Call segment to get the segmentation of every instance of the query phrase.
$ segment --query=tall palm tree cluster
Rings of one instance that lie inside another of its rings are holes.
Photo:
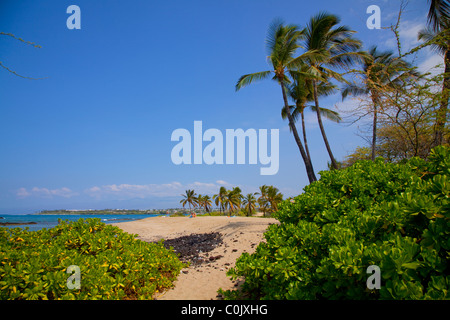
[[[183,198],[180,202],[184,208],[187,204],[191,213],[193,208],[198,207],[204,209],[208,214],[212,209],[212,199],[221,214],[231,215],[242,209],[246,212],[247,217],[252,215],[259,209],[265,217],[267,213],[272,213],[278,210],[278,204],[283,200],[283,196],[276,187],[263,185],[264,186],[259,187],[260,192],[250,193],[245,196],[243,196],[240,188],[238,186],[228,191],[224,186],[220,187],[219,192],[211,197],[207,195],[196,194],[194,190],[186,190],[184,195],[182,193]],[[259,207],[257,208],[257,203]]]
[[[312,17],[304,29],[292,24],[286,25],[280,20],[275,20],[269,28],[266,42],[268,51],[268,60],[272,68],[266,71],[243,75],[236,84],[236,91],[255,81],[270,78],[278,82],[281,88],[284,105],[282,109],[282,116],[288,119],[290,129],[293,134],[305,166],[310,184],[317,180],[314,171],[310,153],[303,145],[307,146],[306,134],[304,128],[303,112],[308,102],[313,102],[313,109],[316,113],[324,143],[331,161],[331,167],[337,170],[338,166],[332,151],[322,121],[322,114],[336,121],[341,120],[337,114],[321,108],[319,104],[319,96],[331,94],[335,88],[331,83],[332,79],[343,81],[343,75],[336,70],[347,71],[352,65],[363,57],[364,53],[359,51],[362,43],[351,35],[355,32],[345,26],[339,26],[340,19],[335,15],[322,12]],[[298,133],[295,122],[295,117],[298,113],[302,116],[303,142]],[[289,105],[288,96],[296,103],[293,107]],[[299,49],[303,49],[302,53],[296,57]]]
[[[442,87],[442,92],[440,106],[437,114],[434,141],[435,146],[442,144],[444,137],[444,130],[447,123],[448,103],[450,96],[450,0],[429,0],[430,6],[428,14],[428,27],[420,31],[418,35],[419,40],[423,40],[430,44],[431,48],[442,56],[444,57],[444,77]]]
[[[370,112],[373,117],[371,157],[374,161],[376,152],[378,112],[384,106],[380,92],[402,86],[405,80],[420,76],[409,63],[403,60],[403,56],[395,56],[393,52],[378,50],[376,46],[372,46],[366,51],[362,49],[362,42],[354,37],[355,32],[348,27],[340,24],[340,18],[330,13],[321,12],[311,18],[305,27],[285,23],[277,18],[269,27],[266,42],[268,54],[267,60],[271,67],[269,70],[244,75],[240,77],[235,86],[236,91],[256,81],[270,78],[279,84],[284,104],[281,111],[282,118],[288,120],[289,126],[299,150],[310,183],[317,181],[308,145],[304,116],[304,110],[309,109],[315,113],[326,150],[330,159],[332,169],[338,169],[338,164],[333,153],[321,117],[337,122],[342,120],[338,113],[320,106],[320,98],[334,93],[339,89],[336,83],[343,84],[341,91],[343,100],[350,95],[356,96],[361,95],[370,97],[372,105]],[[436,115],[435,134],[435,145],[443,144],[443,132],[447,119],[448,100],[450,96],[450,47],[449,26],[450,0],[430,0],[429,27],[418,34],[419,39],[426,41],[424,46],[431,46],[445,57],[445,71],[442,92],[441,105]],[[359,82],[352,82],[347,79],[348,74],[360,74]],[[302,138],[298,133],[296,122],[301,116]]]

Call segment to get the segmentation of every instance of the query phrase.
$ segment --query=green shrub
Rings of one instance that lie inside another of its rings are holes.
[[[428,161],[415,158],[404,164],[385,163],[380,157],[375,162],[361,161],[346,169],[321,172],[320,180],[306,187],[304,193],[291,200],[284,200],[275,216],[280,221],[280,225],[271,225],[265,233],[266,243],[261,243],[254,254],[243,253],[236,262],[236,266],[227,273],[234,278],[245,277],[241,297],[258,299],[450,299],[449,253],[450,245],[450,148],[438,147],[432,151]],[[368,290],[366,283],[369,276],[366,269],[371,265],[378,265],[381,271],[381,289]],[[225,296],[236,297],[236,293],[228,292]]]
[[[19,228],[0,228],[0,299],[151,299],[153,294],[170,286],[184,265],[179,260],[173,251],[165,249],[162,242],[155,244],[135,239],[135,235],[126,233],[117,227],[100,222],[100,219],[80,219],[75,222],[60,221],[55,228],[30,231]],[[81,289],[68,290],[67,281],[70,276],[65,270],[71,265],[79,266]]]

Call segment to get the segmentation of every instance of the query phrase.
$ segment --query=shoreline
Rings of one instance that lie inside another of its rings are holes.
[[[138,239],[148,242],[156,242],[162,239],[167,240],[173,240],[192,235],[219,233],[221,237],[221,242],[209,252],[198,252],[199,256],[203,258],[205,262],[200,264],[194,263],[182,270],[175,283],[175,287],[154,297],[158,300],[220,300],[221,296],[216,292],[220,288],[227,290],[239,287],[241,281],[232,281],[226,274],[227,270],[234,267],[237,258],[244,252],[253,253],[260,242],[264,241],[263,234],[270,224],[279,223],[275,218],[236,217],[213,216],[211,217],[192,218],[184,217],[153,217],[129,222],[113,223],[126,232],[138,235]]]

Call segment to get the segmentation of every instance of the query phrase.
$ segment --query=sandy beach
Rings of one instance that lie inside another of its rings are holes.
[[[199,264],[193,264],[182,270],[175,283],[175,287],[154,297],[159,300],[213,300],[222,298],[216,293],[219,288],[226,290],[234,288],[239,286],[239,281],[233,281],[226,275],[226,271],[234,265],[237,258],[244,252],[252,253],[260,242],[264,240],[263,233],[270,224],[279,222],[274,218],[221,217],[199,217],[195,218],[181,217],[156,217],[130,222],[117,223],[116,226],[129,233],[138,234],[139,239],[149,242],[173,239],[194,234],[203,234],[217,232],[221,234],[223,242],[211,251],[202,255],[206,262]]]

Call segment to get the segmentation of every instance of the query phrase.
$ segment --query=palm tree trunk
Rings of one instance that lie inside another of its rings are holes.
[[[378,104],[377,99],[373,98],[372,98],[374,109],[373,114],[373,126],[372,141],[371,160],[375,162],[376,150],[377,130],[377,116],[378,111],[377,108]]]
[[[311,162],[304,150],[303,146],[298,134],[297,130],[295,126],[294,120],[290,111],[286,93],[284,82],[283,80],[280,80],[280,84],[282,91],[283,98],[287,115],[289,120],[289,124],[294,135],[295,140],[297,144],[302,157],[305,164],[307,175],[310,183],[317,181],[316,177],[314,173],[313,167]]]
[[[377,131],[377,110],[375,105],[374,110],[373,126],[372,143],[372,152],[371,157],[372,161],[375,161],[376,149]]]
[[[322,135],[324,141],[331,161],[332,168],[334,169],[338,169],[338,166],[336,161],[331,150],[326,134],[324,129],[320,112],[319,102],[318,99],[317,84],[316,80],[313,80],[314,96],[315,103],[316,107],[318,121],[319,125]]]
[[[444,141],[444,131],[447,119],[448,105],[450,94],[450,50],[447,50],[445,54],[445,69],[440,107],[437,113],[435,134],[434,141],[434,146],[442,145]]]
[[[302,111],[301,114],[302,126],[303,136],[305,147],[305,149],[309,160],[312,164],[312,162],[308,146],[306,135],[306,131],[304,115],[304,111]]]

